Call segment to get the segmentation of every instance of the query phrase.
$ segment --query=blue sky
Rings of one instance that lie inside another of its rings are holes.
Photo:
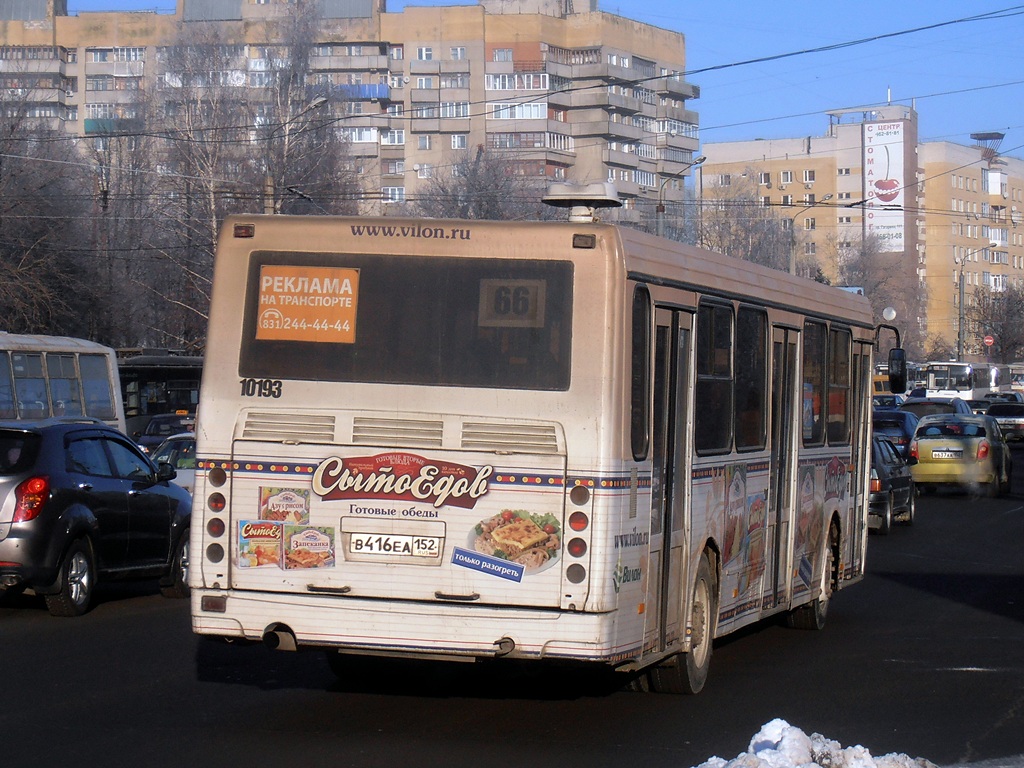
[[[686,34],[688,79],[701,87],[702,97],[689,105],[700,113],[702,140],[706,142],[820,135],[827,129],[826,111],[882,104],[891,99],[894,103],[917,104],[920,138],[970,144],[971,132],[1003,132],[1002,152],[1024,158],[1024,6],[1006,2],[935,0],[862,0],[855,2],[719,0],[599,0],[599,9]],[[69,10],[173,9],[173,0],[69,0]],[[399,11],[406,5],[472,5],[476,0],[388,0],[388,11]],[[865,42],[822,51],[813,50],[857,41]],[[782,57],[772,61],[742,63],[768,57]],[[968,21],[988,13],[995,17]]]

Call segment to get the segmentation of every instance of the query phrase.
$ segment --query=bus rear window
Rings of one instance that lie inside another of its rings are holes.
[[[545,261],[255,252],[250,261],[239,373],[242,377],[305,380],[549,390],[568,390],[570,373],[573,263]]]

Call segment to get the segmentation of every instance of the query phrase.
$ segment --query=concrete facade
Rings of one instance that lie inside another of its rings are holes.
[[[685,81],[685,36],[597,10],[593,0],[483,0],[477,6],[413,7],[388,14],[384,0],[322,0],[310,62],[310,79],[328,95],[330,114],[340,116],[362,182],[365,213],[398,213],[397,207],[423,189],[433,173],[444,172],[454,152],[476,148],[513,153],[523,175],[575,182],[614,181],[626,206],[616,216],[639,222],[662,196],[682,200],[683,190],[664,182],[686,176],[698,145],[698,115],[688,107],[700,90]],[[139,90],[160,94],[168,82],[160,53],[193,24],[214,25],[222,39],[242,51],[237,72],[220,74],[259,92],[259,74],[298,6],[281,0],[179,0],[175,14],[143,12],[91,12],[67,17],[64,0],[0,0],[0,96],[26,100],[34,117],[86,138],[135,118],[131,105]]]
[[[917,279],[919,293],[926,297],[921,317],[897,319],[904,328],[915,324],[926,344],[941,343],[955,349],[959,324],[959,260],[964,260],[967,295],[980,285],[997,292],[1011,285],[1024,285],[1024,227],[1019,226],[1024,205],[1024,160],[1001,156],[984,142],[970,147],[946,142],[919,142],[916,112],[907,106],[892,106],[829,114],[829,128],[823,136],[704,144],[701,182],[705,197],[714,197],[724,179],[751,178],[762,204],[778,208],[780,215],[793,223],[802,255],[818,257],[823,273],[834,278],[837,265],[828,261],[836,243],[851,243],[874,233],[883,250],[896,254],[905,279]],[[984,356],[981,338],[966,329],[965,348],[969,355]]]

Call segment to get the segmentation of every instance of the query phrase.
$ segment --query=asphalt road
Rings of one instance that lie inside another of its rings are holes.
[[[1024,454],[1019,452],[1016,495],[995,501],[945,493],[920,499],[916,525],[869,538],[868,578],[835,596],[824,632],[797,631],[768,622],[717,643],[707,688],[696,698],[624,691],[606,677],[467,665],[390,664],[376,668],[370,682],[337,682],[320,654],[272,652],[260,646],[238,647],[203,641],[190,634],[187,603],[162,599],[152,583],[105,589],[95,610],[80,619],[52,619],[38,598],[0,601],[0,764],[6,768],[61,766],[437,766],[525,765],[689,768],[714,756],[734,758],[763,724],[778,716],[809,733],[819,732],[845,746],[862,745],[877,757],[894,751],[948,765],[1024,755]]]

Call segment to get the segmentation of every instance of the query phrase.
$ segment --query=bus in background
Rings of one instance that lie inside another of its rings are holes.
[[[1011,390],[1024,393],[1024,362],[1015,362],[1010,364],[1009,363],[1010,385]]]
[[[91,341],[70,337],[0,332],[0,419],[39,420],[54,417],[89,417],[98,419],[124,432],[126,427],[120,389],[116,356],[113,349]]]
[[[641,688],[696,693],[707,677],[713,640],[775,614],[809,630],[823,627],[832,593],[863,578],[867,535],[871,375],[875,332],[865,298],[737,259],[605,224],[274,216],[230,216],[219,237],[198,421],[190,574],[192,629],[202,635],[263,642],[280,649],[321,648],[340,677],[368,667],[368,656],[585,662],[621,671]]]
[[[128,435],[142,435],[154,415],[176,414],[183,417],[194,417],[198,403],[203,360],[201,356],[187,355],[161,349],[146,349],[135,348],[117,350],[119,364],[122,398],[124,403]]]
[[[983,363],[946,362],[930,362],[925,365],[924,372],[926,397],[958,397],[964,400],[981,400],[989,393],[1009,390],[1011,381],[1009,366]]]

